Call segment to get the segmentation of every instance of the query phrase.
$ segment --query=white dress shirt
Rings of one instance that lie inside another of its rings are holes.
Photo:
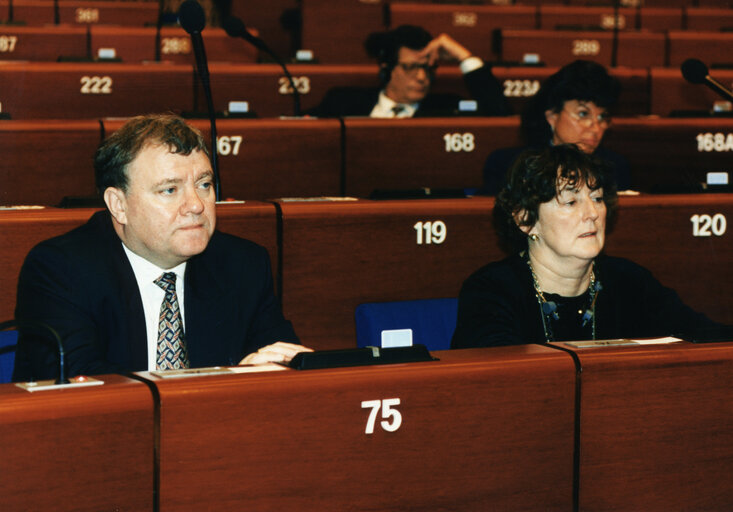
[[[134,272],[142,300],[145,319],[147,343],[148,371],[156,371],[158,331],[159,320],[161,305],[165,296],[165,291],[153,282],[166,272],[174,272],[176,276],[176,294],[185,334],[184,287],[184,279],[186,266],[185,262],[171,269],[162,269],[128,249],[123,243],[123,247]]]

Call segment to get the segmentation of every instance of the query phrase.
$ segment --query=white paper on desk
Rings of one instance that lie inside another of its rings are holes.
[[[681,338],[671,337],[666,337],[650,339],[633,339],[634,342],[640,345],[649,345],[666,344],[684,341]]]

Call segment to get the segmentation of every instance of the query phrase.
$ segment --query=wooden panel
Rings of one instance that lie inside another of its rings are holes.
[[[250,110],[260,117],[293,116],[292,90],[280,66],[268,64],[233,65],[219,64],[211,64],[210,69],[213,99],[216,111],[227,111],[229,101],[249,101]],[[317,106],[330,88],[344,86],[379,87],[378,70],[377,65],[291,65],[287,66],[296,83],[300,96],[301,109],[304,112]],[[196,106],[199,111],[206,110],[205,98],[199,86]]]
[[[547,30],[561,29],[570,27],[588,30],[614,30],[614,10],[612,6],[597,7],[579,6],[541,6],[539,10],[540,20],[539,28]],[[639,28],[636,9],[622,7],[619,11],[619,21],[618,26],[619,30],[635,30]],[[681,21],[681,11],[677,10],[677,18]]]
[[[26,121],[4,120],[0,125],[0,154],[5,155],[0,161],[0,180],[13,186],[5,186],[0,191],[0,205],[57,205],[66,196],[92,196],[96,194],[92,157],[102,137],[99,122],[93,120],[41,121]]]
[[[131,27],[96,26],[92,28],[92,41],[93,55],[97,56],[99,48],[115,48],[117,56],[126,62],[140,62],[155,59],[156,41],[155,37],[156,31],[154,27],[145,28]],[[208,62],[224,61],[229,62],[256,62],[256,50],[249,44],[238,38],[231,38],[222,29],[209,27],[201,32]],[[196,65],[190,36],[180,27],[164,27],[161,31],[160,47],[161,59],[179,64]]]
[[[4,320],[13,318],[14,314],[18,274],[23,262],[30,249],[43,240],[65,233],[87,221],[97,209],[63,209],[47,208],[30,210],[0,210],[0,238],[3,242],[3,249],[0,253],[0,289],[5,291],[0,297],[0,319]],[[218,229],[247,238],[268,248],[275,273],[278,252],[276,237],[276,226],[273,206],[251,201],[243,205],[221,205],[217,207]]]
[[[652,68],[650,72],[651,80],[651,113],[656,115],[667,116],[674,111],[695,111],[702,116],[706,112],[713,111],[716,103],[724,103],[725,101],[721,96],[705,85],[699,84],[692,84],[684,79],[679,69]],[[729,89],[733,89],[733,70],[713,69],[709,75]]]
[[[297,22],[300,14],[299,5],[299,0],[251,0],[246,2],[231,1],[231,14],[241,19],[248,26],[253,27],[276,54],[285,60],[292,55],[297,46],[298,38],[296,33],[300,28]]]
[[[163,63],[128,65],[116,63],[0,63],[0,100],[4,111],[10,113],[13,119],[54,119],[93,118],[111,116],[129,116],[154,112],[190,110],[192,104],[193,74],[191,66],[175,66]]]
[[[363,47],[364,41],[371,32],[384,30],[383,9],[384,5],[383,0],[341,0],[337,2],[330,0],[306,0],[302,6],[302,48],[312,50],[316,59],[321,63],[353,63],[367,63],[371,61]]]
[[[81,27],[61,26],[45,26],[41,27],[33,26],[5,25],[1,30],[3,36],[0,40],[0,56],[5,60],[55,61],[61,57],[83,58],[87,56],[87,36],[86,29]]]
[[[265,199],[277,197],[339,195],[341,180],[341,136],[340,125],[337,120],[318,120],[312,119],[290,120],[225,119],[216,121],[219,141],[219,168],[223,198],[244,199]],[[210,139],[210,126],[208,121],[192,119],[191,124],[204,132],[207,143]],[[112,133],[123,124],[124,120],[104,120],[106,133]]]
[[[501,118],[388,119],[345,119],[345,140],[346,166],[345,189],[348,196],[368,197],[374,189],[411,189],[423,187],[438,188],[455,188],[478,187],[482,184],[481,170],[486,157],[494,148],[519,146],[519,120],[515,117]]]
[[[572,506],[572,470],[574,387],[575,370],[569,355],[546,347],[528,346],[479,350],[436,352],[436,362],[297,372],[293,370],[214,377],[162,380],[144,372],[160,393],[160,511],[188,509],[314,510],[391,511],[422,510],[484,510],[487,503],[499,510],[570,510]],[[364,433],[370,411],[362,401],[398,398],[402,424],[394,433],[381,429],[379,417],[373,434]]]
[[[733,488],[728,477],[733,471],[733,406],[730,399],[730,390],[733,383],[733,344],[692,345],[684,343],[668,346],[576,350],[582,367],[580,417],[580,475],[579,510],[640,510],[649,511],[688,510],[729,510],[733,505]]]
[[[283,306],[286,317],[290,319],[304,344],[321,349],[355,347],[354,312],[357,305],[366,302],[448,297],[457,297],[462,282],[472,272],[487,262],[501,258],[503,254],[498,248],[491,222],[492,197],[467,199],[338,202],[330,203],[282,203],[283,223],[283,295]],[[418,230],[424,236],[425,224],[416,229],[416,223],[443,222],[447,235],[441,244],[425,238],[418,244]]]
[[[733,325],[733,294],[725,283],[733,283],[733,239],[729,227],[720,231],[720,217],[716,221],[716,233],[711,229],[707,230],[708,236],[693,236],[694,224],[691,220],[694,215],[721,216],[728,225],[733,217],[733,197],[729,194],[711,194],[707,195],[664,195],[621,198],[619,217],[616,228],[607,236],[606,251],[609,255],[626,257],[648,268],[661,283],[676,290],[685,303],[719,322]]]
[[[687,30],[689,31],[669,31],[668,36],[669,53],[668,66],[677,67],[688,58],[697,58],[711,66],[716,64],[729,65],[733,62],[733,56],[730,51],[733,46],[733,33],[727,32],[708,32]]]
[[[504,28],[533,29],[537,27],[537,8],[529,6],[453,5],[445,5],[410,3],[392,3],[390,10],[391,27],[396,27],[403,24],[411,24],[421,26],[435,36],[441,33],[449,34],[476,55],[485,59],[495,60],[497,56],[492,47],[492,33],[495,29]]]
[[[3,476],[0,480],[0,493],[3,511],[52,510],[98,511],[103,510],[129,510],[152,511],[154,503],[153,454],[154,424],[152,395],[146,384],[120,376],[106,375],[99,378],[106,383],[100,386],[29,393],[13,384],[3,384],[0,389],[0,470]]]
[[[58,0],[60,23],[88,25],[100,25],[104,24],[138,26],[155,25],[158,18],[159,7],[158,2],[140,1],[102,1]]]
[[[547,66],[561,66],[580,58],[595,61],[610,67],[611,61],[613,33],[609,32],[573,31],[554,31],[540,30],[534,31],[502,30],[502,59],[506,61],[524,61],[525,54],[536,54]],[[663,33],[640,32],[623,32],[619,34],[618,65],[639,68],[665,65],[665,37]]]
[[[686,22],[686,29],[700,31],[715,31],[723,29],[729,29],[733,28],[733,10],[729,8],[688,8],[685,10]]]
[[[731,172],[731,154],[733,142],[733,118],[666,119],[654,118],[621,118],[614,121],[604,138],[604,145],[625,156],[630,161],[632,172],[632,189],[650,192],[694,192],[703,190],[701,184],[706,182],[706,172]]]
[[[21,23],[30,26],[41,26],[54,23],[53,1],[49,0],[0,0],[0,20]],[[12,6],[12,20],[11,17],[11,4]]]

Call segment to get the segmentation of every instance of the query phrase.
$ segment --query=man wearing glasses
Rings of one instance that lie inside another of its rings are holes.
[[[430,92],[439,60],[451,60],[459,62],[466,86],[477,108],[469,113],[488,116],[507,115],[512,113],[499,83],[493,75],[489,66],[448,35],[442,34],[435,38],[419,26],[403,25],[392,30],[371,34],[365,43],[366,51],[377,60],[382,88],[342,87],[328,91],[323,102],[309,114],[321,117],[368,116],[376,118],[398,118],[443,116],[459,114],[459,102],[464,98],[456,94],[439,94]]]

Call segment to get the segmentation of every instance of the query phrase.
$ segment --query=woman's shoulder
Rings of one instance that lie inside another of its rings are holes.
[[[469,276],[464,283],[463,290],[476,289],[482,289],[490,286],[492,287],[504,285],[512,286],[516,285],[518,279],[525,270],[526,266],[523,258],[515,254],[503,259],[489,263],[478,269]]]

